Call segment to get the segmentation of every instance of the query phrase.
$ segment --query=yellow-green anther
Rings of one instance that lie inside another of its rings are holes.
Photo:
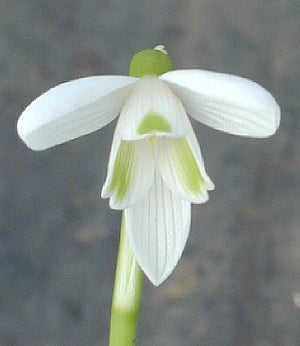
[[[169,123],[166,118],[154,112],[149,112],[143,119],[140,124],[139,128],[137,129],[137,133],[140,135],[155,133],[171,133],[172,129],[171,125]]]
[[[202,192],[204,185],[205,187],[205,182],[201,174],[196,160],[188,142],[186,139],[177,139],[173,141],[176,166],[183,182],[187,189],[196,195],[200,195]]]
[[[113,175],[110,187],[111,191],[115,191],[117,195],[117,198],[120,202],[126,195],[130,186],[131,181],[133,177],[133,173],[135,168],[134,164],[135,160],[134,159],[135,152],[134,151],[134,145],[132,142],[122,141],[119,149],[115,163]]]
[[[155,48],[157,49],[145,49],[134,55],[131,61],[130,66],[129,75],[133,77],[138,77],[138,78],[142,77],[146,75],[154,75],[159,76],[169,71],[174,70],[174,65],[172,59],[161,49]]]

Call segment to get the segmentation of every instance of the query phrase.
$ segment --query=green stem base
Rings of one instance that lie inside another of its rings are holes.
[[[132,252],[131,248],[125,229],[125,217],[123,212],[121,229],[119,250],[113,296],[111,317],[110,341],[109,346],[118,346],[135,345],[137,328],[139,319],[141,298],[142,294],[143,278],[143,274]]]

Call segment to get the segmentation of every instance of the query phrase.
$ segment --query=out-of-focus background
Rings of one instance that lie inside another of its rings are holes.
[[[157,289],[145,280],[138,339],[138,345],[300,345],[300,256],[299,203],[299,33],[299,2],[295,0],[262,1],[250,0],[122,1],[79,0],[73,1],[49,0],[0,0],[0,7],[0,334],[0,345],[107,345],[111,299],[121,214],[109,209],[107,200],[100,200],[100,190],[106,176],[106,167],[115,123],[94,134],[43,152],[31,152],[16,136],[16,122],[21,112],[31,100],[54,85],[83,76],[105,74],[127,74],[131,56],[140,50],[163,42],[178,68],[201,68],[240,75],[256,81],[272,92],[282,108],[282,124],[277,134],[269,139],[247,139],[224,134],[192,121],[202,148],[208,173],[217,186],[206,205],[193,206],[191,232],[181,261],[169,279]]]

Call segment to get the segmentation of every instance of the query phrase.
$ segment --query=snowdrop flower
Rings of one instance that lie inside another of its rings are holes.
[[[271,94],[259,85],[247,79],[231,75],[200,70],[174,70],[173,62],[167,54],[163,46],[158,46],[153,50],[144,50],[134,56],[130,68],[130,76],[96,76],[78,79],[57,86],[44,93],[30,104],[20,116],[17,126],[19,136],[32,150],[43,150],[100,129],[119,116],[114,135],[108,167],[107,178],[102,190],[102,197],[110,198],[111,209],[125,209],[126,230],[132,249],[141,268],[155,285],[162,283],[173,270],[182,254],[190,230],[191,212],[191,203],[205,203],[208,198],[208,191],[214,189],[214,184],[206,173],[199,145],[187,115],[215,129],[236,135],[254,137],[267,137],[274,134],[280,123],[280,109]]]

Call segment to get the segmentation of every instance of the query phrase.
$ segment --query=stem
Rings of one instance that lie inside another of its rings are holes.
[[[143,279],[143,274],[132,252],[125,229],[125,216],[123,212],[121,227],[120,241],[115,280],[112,304],[111,317],[110,342],[109,346],[122,346],[135,345],[137,327],[138,325],[140,310],[140,305],[142,293]]]

